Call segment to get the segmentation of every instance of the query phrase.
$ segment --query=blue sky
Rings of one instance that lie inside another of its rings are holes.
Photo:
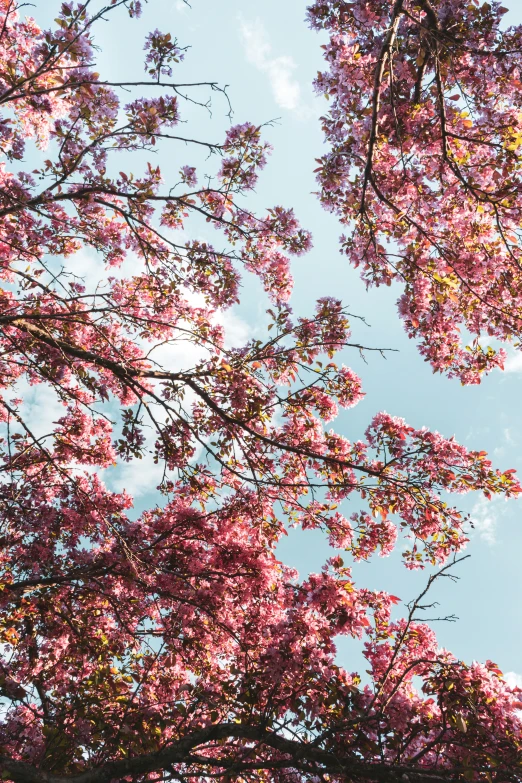
[[[489,450],[497,467],[522,469],[522,419],[520,411],[520,391],[522,387],[522,354],[511,353],[506,372],[493,374],[478,387],[461,387],[457,382],[433,375],[403,331],[395,309],[398,288],[366,291],[357,274],[338,253],[339,226],[335,218],[323,211],[314,195],[314,161],[324,150],[318,118],[328,104],[313,94],[311,81],[322,66],[320,45],[325,41],[304,24],[306,3],[299,0],[220,0],[193,0],[191,9],[180,0],[150,0],[140,21],[130,22],[121,13],[115,21],[100,25],[97,39],[102,49],[99,62],[102,77],[125,78],[142,73],[142,46],[145,33],[157,27],[191,48],[175,77],[180,81],[212,80],[227,85],[234,111],[234,122],[262,123],[278,119],[265,133],[275,150],[249,205],[253,209],[280,204],[294,208],[303,225],[314,233],[314,250],[294,264],[295,289],[291,304],[297,314],[309,314],[317,297],[331,294],[342,299],[352,312],[365,317],[371,327],[353,321],[353,336],[366,345],[398,349],[386,359],[368,353],[366,365],[354,351],[342,358],[361,375],[367,396],[357,408],[341,415],[334,426],[349,438],[359,438],[374,413],[384,409],[417,427],[425,425],[455,438],[468,447]],[[472,513],[476,526],[467,552],[473,556],[459,568],[460,581],[456,585],[446,580],[433,592],[441,614],[457,613],[459,622],[439,624],[439,641],[464,660],[493,658],[505,672],[522,672],[522,562],[522,503],[497,501],[489,504],[475,496],[465,496],[459,505]],[[407,600],[418,594],[428,575],[406,572],[397,555],[354,567],[357,584],[389,591]],[[317,570],[331,553],[320,533],[291,531],[279,549],[281,557],[300,571],[301,575]],[[266,303],[254,281],[245,280],[243,302],[227,322],[239,339],[263,323]],[[206,140],[220,141],[228,123],[225,103],[214,95],[212,118],[196,106],[183,110],[190,129]],[[158,161],[167,179],[183,165],[203,163],[191,148],[180,147],[159,152]],[[135,472],[119,476],[119,480],[140,491],[140,505],[152,501],[147,482]],[[59,10],[54,0],[36,0],[32,14],[43,24]],[[361,666],[353,644],[342,643],[339,650],[339,661],[349,669]],[[508,23],[522,22],[522,7],[506,16]]]

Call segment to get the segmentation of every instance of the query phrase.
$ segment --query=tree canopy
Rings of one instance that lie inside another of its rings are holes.
[[[181,124],[186,102],[200,102],[201,89],[226,94],[217,83],[179,84],[173,74],[186,51],[169,32],[151,31],[144,43],[145,76],[119,83],[96,71],[96,24],[141,13],[138,0],[63,4],[52,29],[44,30],[14,0],[0,0],[0,233],[1,461],[0,768],[3,779],[22,783],[107,783],[111,781],[270,781],[274,783],[377,781],[519,781],[522,741],[519,697],[493,662],[467,664],[439,646],[432,628],[418,618],[435,575],[401,621],[390,618],[397,597],[356,586],[348,562],[388,553],[407,535],[406,568],[437,565],[446,576],[467,540],[466,517],[449,498],[469,491],[511,497],[522,491],[513,470],[495,468],[486,454],[382,412],[370,419],[364,441],[354,441],[329,427],[340,409],[355,406],[364,394],[358,375],[334,360],[342,348],[366,349],[350,337],[350,317],[336,297],[322,298],[309,318],[292,316],[290,260],[310,249],[311,239],[290,208],[277,205],[258,215],[248,209],[248,198],[270,153],[261,128],[249,123],[231,126],[220,143],[206,141]],[[374,283],[402,274],[406,285],[401,307],[408,326],[431,346],[433,364],[469,381],[502,359],[475,343],[467,354],[453,344],[458,323],[508,339],[517,335],[517,179],[517,97],[506,89],[516,63],[520,31],[498,32],[499,5],[462,11],[459,3],[368,3],[317,2],[309,11],[313,24],[331,30],[330,75],[318,77],[319,88],[337,96],[324,124],[334,149],[321,161],[322,198],[347,221],[360,214],[348,252]],[[240,298],[240,275],[257,275],[270,301],[270,329],[239,347],[229,348],[221,315]],[[103,469],[143,457],[152,431],[154,459],[164,468],[156,506],[133,515],[132,487],[118,494],[103,484]],[[323,530],[334,551],[322,571],[303,580],[277,557],[276,547],[290,523]],[[29,386],[53,390],[64,412],[45,437],[34,433],[21,405]],[[191,145],[207,149],[209,171],[181,164],[178,182],[164,181],[155,148],[182,156]],[[342,635],[362,639],[370,681],[337,665],[335,639]],[[474,102],[485,101],[476,131],[445,93],[458,82]],[[78,259],[85,248],[101,256],[108,275],[97,284],[84,280]],[[216,243],[181,237],[193,217],[216,230]],[[377,235],[390,236],[405,258],[395,272]],[[172,370],[168,348],[189,345],[187,366]],[[476,57],[488,73],[489,89],[480,99]],[[463,236],[458,259],[448,255],[456,230]],[[347,517],[342,504],[349,498],[359,510]],[[498,299],[511,315],[491,316]],[[391,165],[402,143],[405,166]]]

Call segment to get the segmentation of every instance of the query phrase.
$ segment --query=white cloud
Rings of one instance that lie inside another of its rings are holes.
[[[497,541],[496,534],[496,530],[499,519],[505,512],[504,508],[500,506],[500,503],[504,503],[506,499],[496,497],[489,501],[483,497],[476,502],[471,511],[471,519],[481,539],[490,545],[494,545]]]
[[[188,371],[200,361],[206,358],[209,354],[207,349],[190,341],[187,336],[165,342],[154,343],[141,342],[144,353],[154,364],[156,368],[172,372]],[[226,349],[241,347],[246,343],[251,335],[250,327],[246,322],[232,311],[217,311],[212,320],[224,328],[224,343]],[[190,328],[189,323],[186,328]]]
[[[251,336],[251,330],[249,324],[231,310],[217,311],[215,318],[215,322],[223,327],[225,335],[225,348],[235,348],[243,346]]]
[[[508,672],[503,675],[504,679],[508,685],[512,688],[517,687],[522,688],[522,675],[515,672]]]
[[[505,363],[505,372],[510,373],[522,373],[522,352],[517,352],[515,353],[510,353]]]
[[[157,464],[154,463],[154,459],[152,453],[145,453],[142,459],[134,459],[128,463],[120,463],[117,468],[111,468],[103,472],[104,478],[106,482],[112,491],[119,492],[125,490],[134,498],[136,498],[155,491],[157,487],[161,482],[164,474],[164,466],[162,462]]]
[[[503,445],[495,447],[493,451],[493,456],[500,458],[504,458],[509,447],[517,445],[517,438],[513,434],[513,430],[507,427],[503,429]]]
[[[56,429],[55,422],[66,414],[66,409],[51,386],[43,383],[30,385],[25,377],[18,381],[13,390],[12,396],[23,400],[20,409],[20,414],[23,420],[35,438],[42,438],[50,434]]]
[[[240,33],[248,62],[267,75],[271,86],[275,102],[282,108],[291,111],[297,111],[301,116],[305,116],[308,112],[306,107],[302,103],[300,85],[293,75],[297,65],[291,56],[284,56],[273,57],[271,44],[269,43],[264,25],[259,18],[252,22],[240,21]]]

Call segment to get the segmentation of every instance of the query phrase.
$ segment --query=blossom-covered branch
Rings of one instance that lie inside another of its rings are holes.
[[[311,26],[329,31],[330,42],[324,47],[328,70],[317,77],[316,89],[333,103],[321,122],[331,150],[318,161],[322,203],[351,229],[342,239],[342,248],[369,286],[397,282],[403,289],[398,308],[409,336],[419,341],[421,353],[435,370],[457,377],[464,383],[479,383],[482,373],[503,365],[506,353],[496,340],[520,346],[522,327],[522,292],[520,244],[521,202],[519,150],[522,139],[520,91],[522,28],[501,28],[505,9],[497,2],[400,2],[319,0],[308,9]],[[461,332],[471,333],[469,346]]]

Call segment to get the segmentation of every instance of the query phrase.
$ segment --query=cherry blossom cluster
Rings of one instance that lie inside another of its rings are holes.
[[[409,0],[386,3],[379,0],[319,0],[308,9],[311,27],[328,31],[330,41],[323,47],[327,70],[316,77],[316,90],[332,102],[321,121],[329,150],[318,162],[321,202],[350,229],[341,239],[342,250],[369,286],[398,284],[402,289],[398,305],[408,335],[418,341],[420,352],[436,371],[457,377],[465,384],[479,382],[483,373],[504,365],[506,354],[498,341],[521,345],[522,321],[520,151],[522,140],[521,68],[522,27],[504,29],[502,21],[507,9],[498,2]]]

